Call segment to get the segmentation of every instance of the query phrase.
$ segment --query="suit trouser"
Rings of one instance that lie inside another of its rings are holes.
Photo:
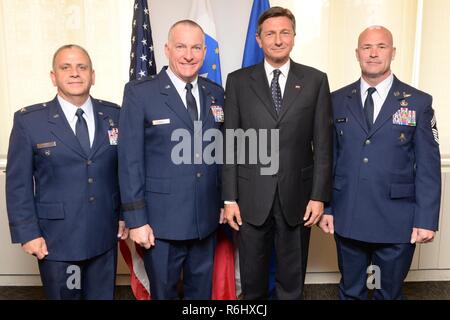
[[[48,299],[57,300],[110,300],[114,299],[117,258],[117,246],[100,255],[83,261],[63,261],[39,260],[39,269],[45,293]]]
[[[189,300],[204,300],[211,299],[212,289],[212,278],[214,254],[216,239],[216,233],[214,232],[205,239],[181,240],[165,240],[157,239],[153,248],[144,251],[144,264],[150,283],[150,288],[152,299],[161,300],[178,299],[177,284],[182,273],[183,279],[184,299]]]
[[[378,267],[369,273],[374,275],[375,282],[377,281],[378,271],[381,282],[377,288],[376,283],[373,299],[403,299],[402,286],[410,268],[414,253],[415,245],[409,243],[395,244],[369,243],[346,238],[335,233],[339,268],[342,276],[339,287],[339,293],[340,299],[368,299],[367,275],[368,277],[367,269],[371,264]]]
[[[301,224],[294,227],[288,225],[283,215],[279,197],[277,191],[269,216],[262,226],[254,226],[244,221],[238,234],[241,281],[243,294],[245,300],[268,299],[270,262],[272,251],[275,247],[276,261],[276,273],[275,298],[282,300],[302,299],[307,261],[310,233],[310,229],[305,227]]]

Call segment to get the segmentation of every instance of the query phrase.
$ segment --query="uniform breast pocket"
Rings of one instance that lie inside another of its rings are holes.
[[[415,131],[416,126],[412,126],[398,125],[394,124],[392,125],[393,137],[397,143],[397,144],[402,145],[410,143],[413,138]]]
[[[344,138],[346,133],[347,127],[347,118],[342,118],[344,119],[339,119],[335,120],[335,124],[334,124],[336,136],[337,139],[340,143]]]
[[[48,157],[52,155],[52,151],[56,146],[56,141],[48,141],[50,142],[46,142],[38,143],[36,146],[36,150],[38,155],[40,155],[44,157]]]

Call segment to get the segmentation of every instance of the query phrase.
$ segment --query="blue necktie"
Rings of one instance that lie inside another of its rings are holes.
[[[76,136],[78,139],[80,144],[86,155],[90,155],[90,142],[88,129],[86,121],[83,116],[84,112],[81,108],[78,108],[77,112],[76,110],[76,115],[78,119],[76,125],[75,130]]]
[[[193,122],[198,120],[198,113],[197,106],[195,98],[192,93],[192,90],[193,86],[191,83],[187,83],[185,87],[187,91],[186,94],[186,99],[187,109],[191,118]]]
[[[372,87],[370,87],[367,91],[367,96],[364,105],[364,113],[365,115],[368,128],[371,129],[373,125],[374,111],[374,103],[372,95],[376,90],[376,88]]]

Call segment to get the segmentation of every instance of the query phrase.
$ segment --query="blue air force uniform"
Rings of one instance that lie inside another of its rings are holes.
[[[95,134],[89,155],[84,152],[67,120],[57,98],[49,102],[24,108],[15,113],[13,127],[10,138],[6,175],[6,194],[8,215],[12,242],[22,244],[42,236],[45,240],[49,254],[39,262],[41,277],[48,299],[112,299],[114,293],[117,247],[117,236],[120,202],[117,168],[117,146],[110,143],[109,134],[113,129],[117,130],[120,109],[117,105],[104,101],[91,99],[95,124]],[[68,269],[72,265],[77,265],[81,273],[81,287],[73,289],[67,287],[66,282],[69,276]]]
[[[371,129],[368,129],[364,116],[360,89],[362,84],[358,81],[333,93],[332,100],[335,131],[334,156],[334,178],[332,207],[341,276],[340,297],[346,299],[359,298],[363,299],[367,297],[366,278],[366,268],[371,262],[381,268],[381,289],[375,292],[375,298],[396,299],[401,297],[401,286],[410,266],[414,251],[414,245],[410,244],[412,229],[419,228],[437,231],[440,206],[441,184],[440,156],[435,116],[432,107],[432,97],[400,81],[394,76],[388,95]]]
[[[138,228],[148,223],[153,230],[157,244],[149,250],[145,250],[144,259],[146,270],[150,280],[152,298],[158,299],[173,299],[177,297],[176,284],[182,269],[185,286],[185,299],[209,299],[211,295],[212,269],[214,250],[214,232],[218,226],[220,206],[220,165],[206,163],[201,156],[217,146],[216,152],[221,151],[222,147],[216,140],[202,142],[202,134],[211,129],[220,130],[223,122],[223,113],[224,93],[222,88],[209,80],[198,77],[198,96],[199,122],[195,127],[182,98],[168,74],[169,70],[165,68],[156,76],[144,80],[131,82],[126,85],[120,122],[119,155],[119,172],[122,202],[126,225],[131,228]],[[180,152],[180,143],[184,143],[187,148]],[[177,164],[179,155],[186,161]]]

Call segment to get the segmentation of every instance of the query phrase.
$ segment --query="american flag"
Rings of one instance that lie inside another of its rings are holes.
[[[153,44],[148,5],[147,0],[136,0],[134,4],[134,12],[132,26],[132,28],[130,62],[129,79],[132,80],[139,79],[156,74],[156,67]]]
[[[134,7],[134,12],[132,26],[130,64],[129,77],[130,80],[138,80],[156,74],[156,68],[149,11],[147,0],[135,0]],[[123,257],[130,271],[130,282],[133,293],[137,300],[147,300],[151,299],[150,290],[150,284],[145,269],[142,257],[143,257],[142,248],[129,239],[125,241],[121,240],[119,246]]]

